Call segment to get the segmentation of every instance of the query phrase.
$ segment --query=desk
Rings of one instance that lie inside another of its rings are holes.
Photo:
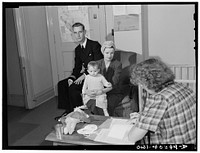
[[[62,140],[56,138],[56,136],[55,131],[53,131],[49,134],[47,136],[45,139],[45,140],[50,141],[52,141],[54,146],[59,145],[107,145],[109,144],[98,142],[96,142],[92,140],[86,139],[83,135],[79,134],[76,132],[77,130],[82,128],[85,124],[88,124],[86,123],[78,123],[73,134],[71,135],[64,135],[62,136]],[[96,124],[98,126],[102,124],[103,122],[109,118],[110,118],[110,117],[95,115],[90,115],[91,123],[89,124]]]

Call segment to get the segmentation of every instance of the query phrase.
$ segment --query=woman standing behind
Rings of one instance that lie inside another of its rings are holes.
[[[136,120],[133,116],[132,121],[136,121],[134,126],[131,130],[129,134],[129,140],[134,143],[141,139],[145,136],[148,131],[150,132],[150,144],[196,144],[196,96],[194,92],[183,84],[174,81],[175,77],[173,73],[169,67],[165,64],[159,60],[153,58],[144,61],[138,64],[132,68],[131,73],[131,82],[134,84],[140,85],[150,93],[150,96],[148,97],[145,105],[143,111],[136,115]]]

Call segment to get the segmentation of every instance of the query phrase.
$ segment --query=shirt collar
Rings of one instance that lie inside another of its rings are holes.
[[[87,38],[85,38],[85,41],[80,45],[83,46],[85,48],[86,48]]]

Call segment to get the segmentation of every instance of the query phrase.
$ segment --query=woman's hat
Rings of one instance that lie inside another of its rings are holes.
[[[101,49],[102,54],[103,53],[106,47],[107,48],[114,48],[115,51],[115,46],[113,41],[105,41],[102,46]]]

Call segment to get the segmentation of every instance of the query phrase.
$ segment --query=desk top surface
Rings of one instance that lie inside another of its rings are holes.
[[[50,141],[51,141],[59,143],[73,144],[78,145],[106,145],[106,143],[96,142],[92,140],[85,138],[85,136],[77,133],[76,131],[81,128],[86,124],[88,123],[78,123],[74,132],[72,135],[62,135],[62,139],[57,139],[55,132],[56,131],[52,131],[50,134],[49,133],[45,139],[45,140]],[[91,121],[90,125],[91,124],[96,124],[98,126],[100,125],[109,118],[110,118],[110,117],[95,115],[90,115]]]

